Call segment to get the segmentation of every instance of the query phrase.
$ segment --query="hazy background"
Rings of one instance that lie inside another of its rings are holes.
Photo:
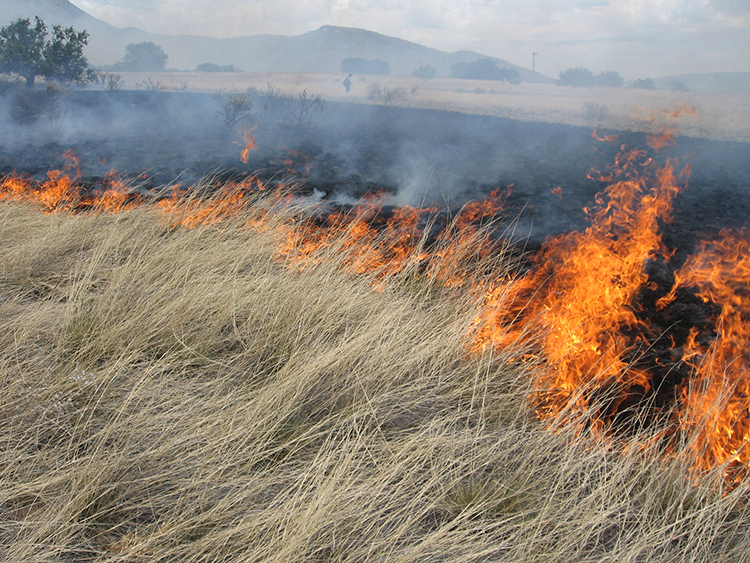
[[[750,72],[750,0],[601,0],[585,1],[563,0],[413,0],[409,1],[377,0],[73,0],[73,4],[116,27],[134,26],[152,33],[204,35],[223,38],[262,34],[296,35],[314,30],[325,24],[364,28],[446,51],[473,50],[531,68],[531,52],[538,52],[537,71],[553,77],[566,68],[583,65],[595,71],[616,70],[628,78],[709,72]]]

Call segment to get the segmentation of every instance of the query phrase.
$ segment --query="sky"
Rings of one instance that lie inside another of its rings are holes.
[[[750,0],[71,0],[76,6],[117,27],[137,27],[153,33],[204,35],[223,38],[261,34],[298,35],[327,24],[363,28],[446,51],[471,50],[529,68],[532,64],[532,52],[536,52],[536,70],[551,77],[568,68],[584,66],[596,72],[615,70],[629,79],[704,72],[750,71]]]

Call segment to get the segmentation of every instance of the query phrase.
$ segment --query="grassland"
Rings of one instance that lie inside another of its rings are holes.
[[[44,214],[26,204],[0,203],[0,559],[15,562],[399,561],[542,561],[747,561],[750,545],[747,484],[728,490],[710,476],[698,481],[678,458],[602,440],[574,428],[549,432],[533,415],[526,399],[534,364],[516,361],[518,349],[473,358],[466,353],[465,336],[478,307],[468,298],[408,273],[376,292],[367,276],[346,275],[335,251],[299,271],[274,258],[275,230],[246,228],[248,216],[197,229],[174,228],[158,210],[148,206],[118,214]]]
[[[147,82],[169,90],[186,90],[212,93],[218,90],[242,92],[249,88],[265,90],[270,83],[281,93],[296,96],[304,90],[311,95],[318,95],[327,100],[371,104],[378,103],[368,97],[370,84],[376,83],[386,90],[400,92],[393,105],[503,117],[524,121],[556,123],[625,130],[656,132],[671,120],[662,112],[675,110],[681,106],[693,107],[698,115],[684,117],[680,122],[680,133],[692,137],[745,142],[750,142],[750,96],[738,94],[703,94],[691,92],[656,91],[621,88],[583,88],[561,87],[551,84],[528,84],[514,85],[490,81],[445,79],[422,80],[414,78],[355,76],[353,90],[347,95],[342,84],[343,76],[331,75],[264,73],[213,73],[175,72],[171,73],[121,73],[125,88],[143,87]]]

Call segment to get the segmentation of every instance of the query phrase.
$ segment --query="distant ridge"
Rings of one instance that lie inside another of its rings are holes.
[[[0,25],[6,25],[16,18],[39,15],[49,24],[71,25],[89,31],[90,39],[86,54],[92,64],[99,66],[110,65],[123,58],[126,44],[151,40],[161,46],[168,54],[170,67],[189,71],[202,63],[231,65],[249,72],[329,73],[341,73],[341,60],[351,57],[385,60],[389,63],[392,75],[409,75],[419,66],[430,65],[436,70],[438,77],[447,77],[452,64],[487,58],[495,60],[499,67],[517,68],[524,82],[553,82],[550,78],[500,59],[469,51],[449,53],[367,30],[326,25],[316,30],[297,36],[259,35],[226,39],[197,36],[164,35],[152,34],[136,28],[116,28],[88,14],[66,0],[0,0]]]

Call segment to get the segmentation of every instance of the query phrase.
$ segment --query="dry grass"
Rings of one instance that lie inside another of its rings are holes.
[[[691,481],[678,461],[664,461],[634,448],[624,455],[571,431],[549,432],[533,419],[526,402],[528,366],[508,361],[512,353],[467,359],[463,344],[475,305],[440,288],[420,286],[418,278],[382,292],[373,290],[366,279],[344,275],[334,258],[296,272],[273,260],[274,236],[242,228],[240,222],[190,230],[169,228],[163,217],[147,207],[117,215],[43,215],[28,207],[7,203],[0,206],[0,495],[0,558],[15,562],[104,561],[399,561],[743,561],[750,551],[746,485],[729,492]]]
[[[183,90],[212,93],[221,90],[241,92],[249,88],[264,90],[271,83],[283,94],[295,96],[305,90],[311,95],[319,95],[328,100],[370,104],[377,103],[368,98],[368,85],[376,81],[386,89],[402,89],[408,95],[393,105],[503,117],[522,121],[555,123],[625,130],[656,132],[666,121],[657,114],[665,110],[674,110],[681,105],[687,105],[697,110],[697,116],[684,117],[680,122],[680,130],[683,135],[701,138],[750,142],[750,96],[738,94],[701,94],[690,92],[655,91],[621,88],[584,88],[562,87],[551,84],[532,84],[510,85],[495,81],[436,79],[427,81],[406,77],[355,77],[353,90],[347,95],[342,84],[343,75],[263,73],[210,73],[176,72],[172,73],[121,73],[127,89],[149,81],[166,90]]]

